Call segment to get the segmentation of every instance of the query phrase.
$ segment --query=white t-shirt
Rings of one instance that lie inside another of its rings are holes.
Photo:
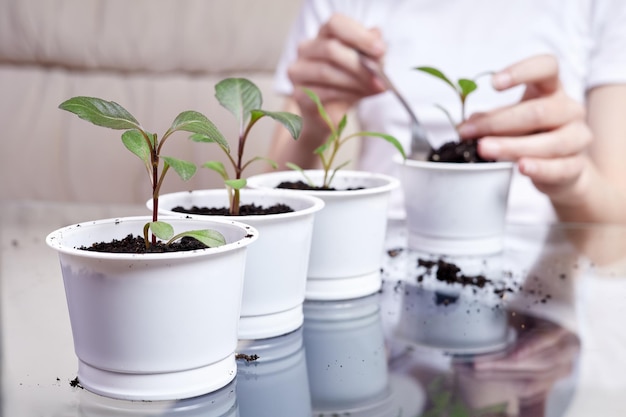
[[[458,122],[460,118],[460,102],[453,90],[441,81],[413,69],[418,66],[432,66],[442,70],[450,79],[471,78],[486,71],[495,71],[535,54],[550,53],[558,57],[563,85],[570,96],[582,102],[588,89],[601,84],[626,82],[626,0],[386,0],[305,0],[287,43],[276,73],[276,90],[284,94],[290,94],[293,88],[286,74],[287,65],[295,59],[299,42],[316,36],[319,28],[334,12],[345,14],[369,27],[379,27],[387,44],[386,70],[398,88],[408,99],[419,118],[429,132],[435,147],[457,137],[444,113],[435,107],[435,103],[444,106]],[[408,115],[394,96],[388,92],[362,100],[357,109],[360,125],[365,130],[384,132],[396,136],[409,149]],[[508,222],[543,222],[555,220],[555,214],[548,198],[536,190],[529,179],[515,171],[510,193]],[[392,157],[396,151],[391,145],[377,138],[363,138],[358,164],[359,169],[398,175]],[[523,91],[522,86],[502,93],[491,89],[489,76],[478,79],[479,88],[467,100],[467,114],[517,102]],[[391,213],[403,213],[402,197],[399,190],[392,198]]]

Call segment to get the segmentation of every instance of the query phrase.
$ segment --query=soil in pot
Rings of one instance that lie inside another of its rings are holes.
[[[268,207],[264,207],[254,204],[250,204],[240,205],[239,216],[260,215],[265,215],[287,213],[295,211],[290,206],[278,203]],[[200,215],[215,215],[230,216],[229,207],[203,207],[193,206],[190,208],[186,208],[181,206],[172,207],[172,211],[182,213]]]
[[[159,242],[152,244],[147,249],[143,237],[137,236],[130,234],[120,240],[114,239],[109,242],[102,242],[94,243],[90,246],[85,246],[78,248],[84,250],[98,252],[121,253],[159,253],[183,251],[188,251],[200,249],[204,249],[208,247],[196,239],[189,237],[185,237],[168,245],[163,242]]]
[[[432,150],[428,156],[427,160],[434,162],[470,163],[479,163],[496,162],[493,160],[487,160],[482,158],[477,151],[478,140],[463,140],[459,141],[452,141],[444,143],[441,147]]]
[[[333,187],[315,186],[307,183],[303,181],[283,181],[276,186],[276,188],[283,189],[301,190],[316,191],[337,191],[337,189]],[[364,187],[360,187],[356,188],[347,188],[343,191],[353,190],[357,190],[364,189]]]

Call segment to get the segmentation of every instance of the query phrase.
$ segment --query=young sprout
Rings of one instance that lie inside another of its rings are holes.
[[[376,132],[364,131],[353,133],[344,137],[343,132],[347,124],[347,115],[343,116],[337,125],[335,125],[318,97],[312,90],[305,88],[304,91],[317,106],[318,112],[324,121],[330,129],[330,133],[326,141],[320,146],[313,151],[320,159],[324,174],[321,188],[329,189],[336,174],[339,170],[349,164],[349,160],[335,166],[335,159],[342,146],[349,140],[353,138],[366,136],[382,138],[393,145],[400,153],[405,160],[406,154],[400,142],[394,137],[390,135]],[[306,174],[304,169],[292,163],[285,164],[290,168],[301,172],[310,186],[315,187],[315,185]]]
[[[144,239],[147,248],[157,243],[157,238],[164,240],[169,240],[168,244],[185,236],[193,237],[209,247],[213,247],[225,244],[224,238],[219,232],[210,230],[184,232],[175,236],[173,228],[167,223],[158,220],[158,207],[160,190],[167,172],[172,168],[184,181],[189,179],[196,173],[196,166],[192,163],[175,158],[161,155],[162,148],[167,139],[174,133],[178,131],[184,131],[196,134],[202,134],[212,138],[222,146],[228,147],[227,142],[221,138],[212,122],[203,115],[195,111],[184,111],[177,116],[170,127],[160,139],[154,134],[144,129],[141,125],[125,108],[114,102],[92,97],[78,96],[69,99],[60,104],[59,108],[75,114],[80,118],[98,126],[119,130],[125,130],[121,137],[124,146],[143,161],[152,185],[153,209],[152,221],[147,223],[144,227]],[[152,234],[151,240],[148,235],[149,230]]]
[[[246,180],[243,176],[244,170],[252,163],[260,160],[269,163],[272,167],[277,168],[277,164],[268,158],[256,156],[248,160],[244,160],[244,153],[249,134],[253,126],[263,117],[268,116],[283,125],[294,139],[298,138],[302,125],[302,121],[300,117],[294,114],[286,112],[274,112],[262,110],[262,94],[259,88],[252,82],[244,78],[227,78],[215,85],[215,96],[221,105],[234,115],[239,125],[239,133],[237,151],[237,155],[233,156],[223,135],[217,131],[212,135],[208,135],[202,132],[197,132],[189,137],[197,142],[217,143],[226,155],[231,165],[234,175],[230,176],[223,163],[216,161],[209,161],[201,166],[211,169],[219,174],[223,180],[229,195],[229,214],[234,215],[239,215],[240,205],[240,190],[246,186]]]
[[[447,117],[451,125],[457,130],[459,125],[466,121],[466,101],[468,96],[477,89],[477,84],[475,80],[488,73],[482,73],[478,75],[473,79],[461,78],[457,80],[456,84],[452,81],[438,69],[431,67],[424,66],[422,67],[416,67],[415,69],[431,75],[443,81],[454,89],[460,100],[461,108],[461,122],[457,124],[454,120],[449,111],[439,104],[434,105],[443,111]]]

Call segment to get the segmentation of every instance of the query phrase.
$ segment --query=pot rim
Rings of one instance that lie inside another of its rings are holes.
[[[174,212],[169,208],[164,208],[160,207],[159,209],[167,212],[171,216],[181,215],[182,216],[189,216],[196,219],[208,218],[223,219],[239,219],[238,221],[242,222],[267,219],[268,221],[279,218],[287,218],[303,216],[320,211],[324,208],[325,202],[320,198],[304,194],[297,194],[292,193],[287,190],[273,189],[264,190],[249,188],[244,188],[241,195],[248,194],[254,194],[263,196],[274,195],[279,203],[281,197],[309,202],[311,206],[303,209],[299,209],[292,212],[272,214],[237,216],[191,214]],[[226,193],[226,189],[201,189],[161,194],[160,198],[162,203],[164,197],[169,196],[175,196],[195,193],[198,196]],[[145,203],[150,211],[152,208],[152,198]]]
[[[172,216],[160,216],[158,219],[169,223],[178,222],[193,222],[206,223],[206,229],[212,228],[211,223],[234,226],[245,232],[245,236],[238,240],[218,247],[184,251],[157,253],[119,253],[86,251],[63,243],[63,234],[68,233],[75,233],[77,229],[86,230],[92,227],[109,223],[114,227],[121,222],[136,222],[142,225],[136,230],[141,231],[144,224],[153,220],[151,216],[128,216],[94,220],[82,222],[58,228],[47,235],[45,240],[47,245],[61,253],[87,258],[102,259],[137,260],[164,260],[199,257],[226,252],[245,247],[258,239],[259,235],[257,229],[247,224],[233,220],[217,219],[203,220]]]
[[[394,163],[414,168],[419,168],[428,170],[445,171],[482,171],[505,170],[512,169],[514,165],[514,162],[508,161],[502,161],[483,163],[463,163],[441,162],[426,161],[409,159],[404,160],[400,157],[396,155],[393,159]]]
[[[395,189],[399,187],[400,183],[399,179],[389,175],[374,172],[351,170],[339,170],[336,175],[337,178],[341,177],[348,178],[361,178],[381,180],[386,184],[361,189],[345,190],[306,190],[284,189],[290,193],[306,194],[318,196],[325,198],[352,196],[359,196],[387,192]],[[263,186],[255,180],[262,178],[282,177],[289,178],[297,177],[299,179],[303,179],[301,173],[297,171],[290,171],[286,170],[284,171],[272,172],[254,175],[248,178],[248,184],[253,183],[257,183],[256,189],[266,189],[283,190]],[[324,170],[318,169],[309,169],[303,171],[308,175],[323,175]]]

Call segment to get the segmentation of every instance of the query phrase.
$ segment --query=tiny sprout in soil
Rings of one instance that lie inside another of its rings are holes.
[[[464,78],[460,78],[455,83],[441,71],[432,67],[425,66],[414,68],[417,70],[433,76],[441,80],[451,87],[455,92],[459,99],[461,108],[461,119],[459,123],[456,123],[450,112],[445,108],[438,104],[434,105],[443,111],[452,126],[458,134],[458,127],[467,120],[466,115],[466,102],[469,95],[478,89],[476,81],[480,76],[491,74],[491,72],[481,73],[472,79]],[[477,140],[468,140],[470,141],[452,142],[448,142],[439,148],[432,150],[427,159],[437,162],[489,162],[480,157],[477,152]]]
[[[316,105],[320,115],[331,131],[326,141],[313,152],[320,158],[324,173],[323,184],[317,188],[327,189],[331,189],[332,185],[332,181],[338,170],[346,166],[351,161],[347,161],[335,166],[335,159],[340,149],[349,139],[366,136],[381,138],[392,144],[400,153],[405,160],[406,154],[400,142],[394,137],[390,135],[376,132],[363,131],[343,136],[343,132],[347,124],[347,115],[344,115],[337,125],[333,122],[318,96],[312,90],[304,88],[304,91]],[[292,163],[287,163],[287,167],[301,172],[310,186],[314,188],[316,186],[301,167]]]
[[[145,225],[143,232],[146,250],[157,244],[157,238],[168,241],[168,244],[185,236],[191,237],[210,247],[219,246],[225,244],[224,238],[219,232],[210,230],[188,231],[175,235],[172,226],[167,223],[158,220],[158,211],[159,193],[165,177],[171,167],[183,180],[187,180],[195,174],[197,168],[193,163],[160,154],[167,139],[174,133],[178,131],[185,131],[194,134],[201,134],[211,138],[222,146],[229,146],[224,139],[218,134],[214,124],[203,115],[195,111],[184,111],[177,116],[170,127],[160,139],[157,135],[146,130],[141,125],[125,108],[114,102],[92,97],[78,96],[69,99],[60,104],[59,108],[75,114],[80,118],[90,122],[94,125],[119,130],[125,130],[121,137],[124,146],[143,161],[149,176],[152,186],[153,208],[153,220]]]

